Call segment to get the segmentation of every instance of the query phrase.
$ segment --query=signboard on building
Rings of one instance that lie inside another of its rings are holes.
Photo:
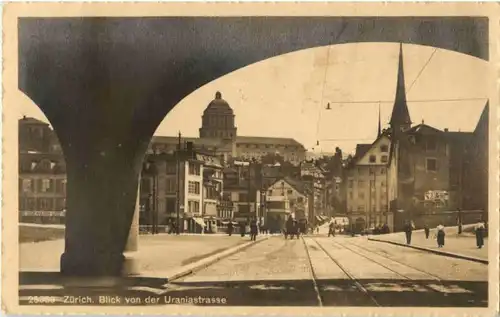
[[[448,191],[442,190],[431,190],[424,193],[424,200],[427,201],[437,201],[435,200],[444,201],[442,202],[450,200],[449,199],[449,195]]]

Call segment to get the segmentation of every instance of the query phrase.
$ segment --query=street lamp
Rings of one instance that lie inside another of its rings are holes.
[[[266,191],[263,187],[260,191],[261,196],[260,197],[260,213],[259,218],[260,216],[261,225],[263,225],[265,221],[265,215],[266,197]]]

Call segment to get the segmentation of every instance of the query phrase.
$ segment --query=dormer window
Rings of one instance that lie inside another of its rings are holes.
[[[380,151],[383,152],[388,152],[388,146],[386,145],[381,145],[380,147]]]

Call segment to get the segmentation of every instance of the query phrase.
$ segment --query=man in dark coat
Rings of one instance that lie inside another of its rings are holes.
[[[233,224],[231,220],[228,224],[228,230],[227,228],[228,232],[228,235],[231,236],[233,232]]]
[[[292,217],[290,216],[287,220],[284,232],[285,234],[285,239],[287,239],[290,234],[291,238],[292,239],[293,239],[294,231],[293,233],[294,227],[294,221]]]
[[[258,233],[258,225],[256,220],[254,219],[253,219],[250,224],[250,233],[251,239],[252,241],[256,241],[256,237]]]
[[[475,230],[476,240],[476,244],[478,248],[482,248],[484,244],[484,239],[485,227],[483,223],[481,222],[476,225]]]
[[[410,221],[407,221],[405,225],[404,230],[406,237],[406,242],[408,245],[411,244],[411,238],[413,229],[412,225]]]
[[[243,221],[241,224],[240,222],[240,233],[241,237],[244,237],[246,232],[245,233],[246,229],[246,225]]]
[[[334,228],[334,224],[332,221],[329,225],[328,237],[332,236],[331,235],[335,236]]]
[[[424,226],[424,230],[426,238],[427,239],[429,238],[430,230],[427,224]]]

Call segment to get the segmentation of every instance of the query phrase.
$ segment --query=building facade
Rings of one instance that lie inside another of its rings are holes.
[[[288,177],[277,180],[266,189],[266,209],[268,210],[267,219],[274,218],[279,215],[282,219],[286,219],[290,215],[298,221],[307,222],[309,209],[308,202],[308,194],[302,182]]]
[[[212,233],[217,231],[217,227],[226,215],[228,207],[226,203],[222,203],[223,199],[223,181],[222,166],[218,158],[212,155],[195,151],[189,144],[187,149],[179,151],[179,160],[176,155],[166,154],[150,155],[146,157],[141,178],[140,198],[140,224],[168,225],[173,223],[177,224],[177,213],[179,213],[179,227],[181,232],[207,232]]]
[[[50,223],[61,224],[65,222],[66,204],[66,184],[67,182],[65,161],[57,141],[55,134],[48,124],[33,118],[24,117],[18,121],[19,147],[19,222],[40,223]]]
[[[390,139],[387,135],[381,134],[373,144],[364,145],[358,145],[356,153],[346,172],[347,213],[352,223],[361,228],[380,226],[387,223],[388,201],[388,187],[389,185],[387,167],[389,160]]]

